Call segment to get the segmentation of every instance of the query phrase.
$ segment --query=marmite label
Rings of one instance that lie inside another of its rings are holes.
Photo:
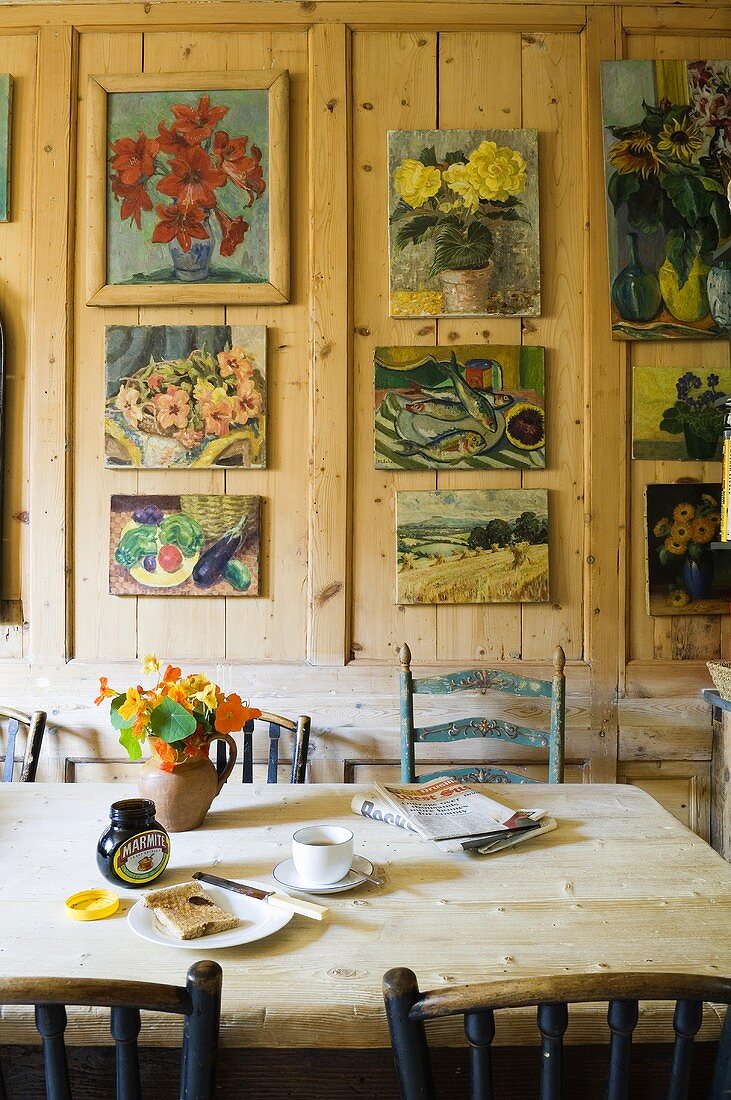
[[[134,884],[150,881],[158,877],[168,864],[170,850],[169,837],[165,832],[152,828],[133,835],[121,843],[114,853],[112,863],[114,873],[122,880]]]

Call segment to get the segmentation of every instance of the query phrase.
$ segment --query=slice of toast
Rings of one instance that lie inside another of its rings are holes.
[[[228,930],[241,924],[239,919],[214,903],[198,883],[191,881],[180,885],[150,892],[142,898],[144,906],[151,909],[164,930],[179,939],[188,940]]]

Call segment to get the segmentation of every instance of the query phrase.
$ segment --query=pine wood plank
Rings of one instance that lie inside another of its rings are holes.
[[[32,289],[31,353],[34,366],[29,386],[31,419],[34,429],[29,461],[39,474],[31,479],[29,499],[33,522],[29,562],[31,582],[28,601],[31,656],[61,660],[67,655],[69,606],[66,567],[71,521],[68,511],[67,446],[69,416],[67,303],[70,285],[70,174],[73,62],[73,32],[69,27],[41,29],[38,38],[38,79],[36,97],[36,126],[34,205],[34,259]]]
[[[350,197],[350,31],[342,24],[321,24],[310,29],[310,149],[309,194],[312,316],[310,402],[311,460],[308,601],[308,658],[312,664],[339,665],[349,660],[350,562],[351,538],[349,442],[351,419],[350,395],[351,323],[349,238],[351,217]]]
[[[89,307],[85,304],[86,253],[88,246],[86,189],[80,185],[75,196],[76,229],[74,279],[74,392],[73,415],[76,428],[73,445],[75,538],[73,583],[74,603],[74,654],[81,658],[115,659],[136,656],[136,600],[121,600],[109,594],[107,553],[111,494],[137,490],[137,472],[133,470],[117,471],[104,468],[105,326],[109,324],[137,324],[139,311],[133,307],[112,310]],[[85,180],[87,157],[88,76],[110,72],[138,73],[142,62],[142,36],[138,34],[102,34],[87,34],[80,37],[78,76],[78,123],[81,139],[77,146],[77,181]]]
[[[396,320],[388,318],[387,133],[388,129],[432,129],[437,123],[437,36],[426,32],[365,32],[353,34],[353,319],[355,334],[353,357],[353,516],[358,518],[353,531],[353,649],[355,658],[391,660],[400,644],[407,639],[416,660],[433,660],[436,653],[436,607],[401,607],[396,604],[396,577],[395,496],[397,489],[435,489],[436,475],[412,471],[374,470],[373,439],[374,397],[373,350],[381,344],[436,344],[436,323],[428,319]]]
[[[519,128],[522,124],[521,35],[466,31],[439,35],[439,128]],[[470,663],[503,659],[522,650],[520,608],[514,605],[440,606],[437,611],[437,656],[461,658]],[[437,339],[443,345],[474,342],[521,344],[521,322],[519,318],[445,318],[437,322]],[[486,471],[479,476],[479,488],[521,488],[521,472],[505,471]],[[438,471],[437,487],[441,489],[476,488],[474,475],[460,471]]]
[[[170,882],[182,881],[193,867],[216,865],[220,875],[267,879],[273,865],[287,854],[296,823],[322,817],[354,828],[357,851],[366,851],[386,878],[386,889],[364,886],[355,893],[329,896],[330,916],[321,927],[296,918],[272,939],[229,950],[223,994],[222,1039],[223,1046],[357,1048],[388,1045],[380,986],[382,973],[395,962],[415,968],[426,988],[505,976],[636,969],[727,973],[731,964],[731,944],[717,932],[731,913],[731,872],[725,862],[642,791],[632,786],[535,786],[530,795],[562,822],[557,832],[491,861],[450,857],[396,828],[356,819],[348,807],[356,788],[338,786],[249,788],[228,784],[212,809],[203,829],[173,836]],[[83,940],[85,976],[132,978],[154,970],[157,981],[174,983],[180,977],[181,956],[134,938],[120,921],[100,922],[90,931],[58,918],[59,898],[89,884],[89,860],[110,801],[135,792],[125,784],[6,785],[0,793],[0,824],[5,831],[24,821],[24,849],[4,862],[6,898],[0,912],[0,935],[5,948],[0,970],[19,977],[38,972],[38,942],[47,944],[46,972],[72,973]],[[94,1013],[73,1013],[69,1025],[71,1044],[108,1042],[107,1022]],[[571,1042],[605,1034],[605,1008],[576,1012]],[[16,1009],[3,1014],[3,1040],[26,1041],[32,1027],[32,1010]],[[638,1042],[669,1035],[669,1013],[659,1010],[644,1016]],[[170,1045],[175,1026],[156,1015],[148,1025],[157,1046]],[[458,1020],[439,1031],[445,1046],[464,1041]],[[524,803],[525,791],[500,789],[500,799],[516,807]],[[713,1012],[705,1019],[704,1038],[717,1036],[719,1019]],[[74,831],[60,834],[57,822],[74,819]],[[534,1036],[534,1018],[517,1014],[510,1022],[528,1021]],[[404,938],[404,927],[418,927],[421,935]],[[140,894],[122,890],[123,905]],[[526,1041],[521,1027],[512,1042]],[[186,965],[200,955],[188,951]]]

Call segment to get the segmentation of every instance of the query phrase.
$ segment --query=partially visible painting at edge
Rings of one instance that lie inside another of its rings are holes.
[[[731,394],[731,367],[720,367],[715,370],[692,369],[637,365],[633,369],[632,458],[659,461],[712,461],[721,459],[724,412],[720,403]]]
[[[540,312],[540,284],[537,131],[515,128],[511,130],[454,130],[388,131],[390,255],[390,313],[391,317],[453,316],[537,316]]]
[[[0,222],[10,221],[10,182],[11,128],[13,85],[12,77],[8,74],[0,74]]]
[[[731,221],[728,192],[731,181],[731,61],[630,60],[602,62],[602,81],[612,326],[616,339],[726,338],[731,322]]]
[[[448,347],[413,346],[379,347],[375,349],[375,418],[374,429],[375,467],[381,469],[528,469],[545,467],[545,411],[544,348],[500,345],[461,345]]]
[[[105,464],[110,467],[159,468],[266,467],[266,328],[262,326],[114,326],[106,328],[106,355]]]

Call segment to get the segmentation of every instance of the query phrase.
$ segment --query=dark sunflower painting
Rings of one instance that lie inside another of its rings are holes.
[[[612,327],[616,339],[727,338],[731,318],[731,61],[715,60],[684,61],[605,61],[602,71]]]

